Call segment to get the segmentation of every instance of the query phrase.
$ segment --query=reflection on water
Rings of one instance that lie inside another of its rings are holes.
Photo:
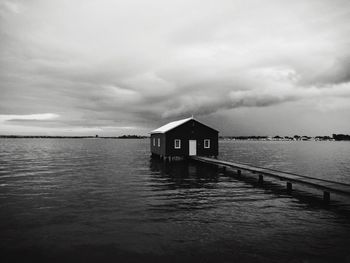
[[[160,174],[163,178],[169,182],[169,187],[175,188],[200,188],[215,187],[215,183],[219,182],[218,181],[218,168],[214,166],[200,165],[194,164],[196,163],[185,161],[165,162],[155,158],[150,159],[150,170],[156,174]]]
[[[345,262],[350,259],[348,249],[350,233],[350,219],[345,215],[334,210],[310,205],[273,188],[256,187],[254,181],[244,180],[229,173],[224,174],[218,168],[184,161],[167,163],[149,158],[149,140],[50,140],[0,140],[0,244],[2,262],[17,260],[90,262],[113,261],[144,262],[331,262]],[[224,148],[223,156],[229,157],[230,152],[238,153],[236,148]],[[242,152],[248,152],[243,145],[239,145]],[[251,155],[256,157],[258,146],[254,146],[255,152]]]

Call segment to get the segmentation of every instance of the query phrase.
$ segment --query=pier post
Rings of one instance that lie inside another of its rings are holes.
[[[222,169],[222,171],[225,175],[226,170],[226,166],[223,166]]]
[[[259,174],[258,182],[259,184],[263,184],[264,179],[263,181],[263,175],[261,174]]]
[[[330,192],[324,191],[323,194],[323,199],[324,203],[329,204],[330,200]]]
[[[237,174],[240,175],[241,175],[241,170],[237,170]]]
[[[291,182],[287,182],[286,184],[287,192],[290,193],[292,192],[292,183]]]

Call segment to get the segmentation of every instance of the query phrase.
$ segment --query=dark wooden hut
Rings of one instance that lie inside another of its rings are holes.
[[[175,156],[179,157],[194,156],[212,156],[216,157],[218,154],[218,131],[196,120],[193,117],[172,122],[158,128],[150,132],[151,136],[150,141],[150,145],[152,156],[156,155],[162,158],[170,158]]]

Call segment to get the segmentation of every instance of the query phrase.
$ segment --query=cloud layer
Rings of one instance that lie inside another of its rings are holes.
[[[62,0],[58,1],[33,0],[29,1],[1,0],[0,5],[0,113],[3,118],[0,133],[17,133],[21,130],[30,133],[97,133],[109,135],[131,132],[142,134],[170,120],[194,115],[215,126],[225,134],[240,133],[260,134],[273,132],[271,126],[278,133],[309,132],[315,134],[332,132],[327,123],[327,118],[331,118],[334,132],[345,132],[350,130],[349,110],[350,104],[350,2],[345,0],[272,1],[264,2],[256,0],[242,1],[235,0],[167,1]],[[10,121],[12,115],[24,115],[33,116],[49,113],[59,117],[49,120],[25,121],[27,117]],[[288,116],[288,120],[278,116]]]

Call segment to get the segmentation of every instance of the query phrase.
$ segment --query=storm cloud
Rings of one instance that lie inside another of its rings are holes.
[[[346,0],[269,1],[247,0],[162,1],[62,0],[34,0],[28,1],[0,0],[0,133],[85,134],[118,135],[125,133],[145,134],[150,130],[168,121],[192,115],[214,126],[225,134],[309,133],[314,134],[349,132],[350,122],[350,2]],[[45,119],[36,118],[32,116],[50,116]]]

